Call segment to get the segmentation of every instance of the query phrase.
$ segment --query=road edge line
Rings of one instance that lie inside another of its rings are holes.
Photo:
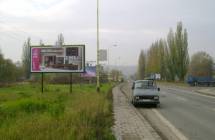
[[[165,118],[156,110],[154,109],[151,110],[156,114],[158,118],[166,124],[173,132],[177,137],[178,139],[183,140],[190,140],[184,135],[174,126]]]
[[[202,92],[198,90],[191,90],[190,89],[190,93],[195,94],[197,95],[206,97],[211,98],[215,98],[215,95],[213,94]],[[189,90],[188,90],[184,88],[179,86],[174,86],[177,88],[175,89],[171,88],[173,87],[161,85],[161,87],[166,87],[166,89],[171,90],[177,91],[178,90],[183,90],[187,92],[189,92]]]
[[[208,93],[206,93],[201,91],[195,90],[196,93],[200,95],[203,95],[208,97],[215,98],[215,95]]]
[[[196,91],[198,90],[193,90],[189,91],[185,89],[182,89],[183,90],[186,92],[189,92],[190,94],[197,95],[209,98],[213,98],[214,100],[215,96],[211,95],[212,94],[207,94],[202,92]],[[167,90],[172,90],[176,91],[181,90],[181,89],[175,89],[168,87],[167,86]]]
[[[152,125],[146,118],[142,115],[141,114],[137,109],[137,108],[133,106],[134,105],[130,103],[129,98],[126,94],[124,90],[123,91],[123,86],[125,85],[119,85],[118,88],[120,92],[121,90],[121,92],[125,97],[128,102],[129,106],[130,107],[131,107],[137,116],[144,122],[148,125],[148,129],[150,132],[153,138],[154,137],[156,139],[163,140],[163,138]]]

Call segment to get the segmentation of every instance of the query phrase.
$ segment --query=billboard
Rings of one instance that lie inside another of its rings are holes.
[[[96,66],[86,66],[85,74],[84,72],[83,74],[82,72],[81,77],[89,78],[96,77]]]
[[[84,72],[85,70],[85,46],[83,45],[67,45],[63,47],[31,47],[31,72],[39,73],[44,72],[50,73],[54,72],[55,73],[73,73]]]

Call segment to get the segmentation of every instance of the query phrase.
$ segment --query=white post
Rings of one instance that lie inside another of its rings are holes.
[[[97,90],[99,93],[100,89],[100,73],[99,58],[99,0],[97,0],[97,65],[96,69],[97,81]]]

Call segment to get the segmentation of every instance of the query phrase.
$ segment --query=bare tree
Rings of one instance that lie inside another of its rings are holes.
[[[58,39],[56,43],[56,46],[61,47],[63,47],[64,43],[64,38],[62,33],[61,33],[58,35]]]

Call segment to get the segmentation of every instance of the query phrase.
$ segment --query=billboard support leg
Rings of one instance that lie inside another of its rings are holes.
[[[72,93],[73,89],[72,88],[73,80],[72,73],[70,73],[70,93]]]
[[[43,94],[43,73],[40,74],[42,74],[41,77],[42,75],[41,80],[41,91]]]

